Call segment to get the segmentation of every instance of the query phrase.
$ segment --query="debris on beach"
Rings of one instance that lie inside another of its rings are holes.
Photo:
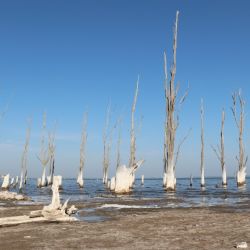
[[[41,210],[32,211],[31,210],[30,215],[19,216],[9,217],[0,218],[0,226],[7,226],[33,222],[43,222],[47,221],[66,222],[77,221],[77,218],[73,217],[71,217],[71,215],[76,213],[77,209],[74,205],[68,208],[68,203],[69,199],[63,204],[60,203],[59,189],[60,181],[61,181],[60,177],[54,176],[52,188],[53,195],[52,196],[52,203],[47,206],[43,206],[45,207]]]
[[[238,248],[244,249],[248,248],[248,246],[246,242],[241,242],[237,243],[235,247]]]
[[[21,194],[19,194],[15,192],[4,191],[0,191],[0,200],[16,200],[18,201],[22,200],[26,200],[30,199],[28,197]]]

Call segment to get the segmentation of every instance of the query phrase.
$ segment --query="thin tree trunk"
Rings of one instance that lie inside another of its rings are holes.
[[[215,153],[217,157],[220,162],[222,173],[222,186],[227,186],[227,180],[226,171],[225,162],[225,158],[224,153],[225,155],[224,146],[224,130],[225,114],[224,110],[222,111],[221,122],[220,140],[220,148],[218,145],[218,149],[212,146],[212,148]]]
[[[139,76],[138,76],[134,98],[131,113],[131,122],[130,139],[130,152],[129,167],[132,168],[135,164],[136,158],[135,153],[136,155],[136,144],[135,129],[134,120],[134,116],[136,105],[138,95],[139,85]]]
[[[176,64],[176,57],[177,41],[177,37],[178,19],[179,11],[176,12],[176,17],[174,29],[173,53],[173,63],[171,69],[171,73],[171,78],[168,84],[167,69],[167,64],[166,53],[164,53],[164,62],[165,84],[165,88],[166,110],[166,117],[165,124],[164,139],[165,137],[164,146],[164,173],[163,184],[167,190],[175,190],[176,186],[176,181],[174,168],[175,168],[174,158],[175,140],[175,135],[178,125],[175,120],[175,109],[176,93],[175,86]]]
[[[201,114],[201,163],[200,167],[201,173],[201,187],[205,187],[205,181],[204,164],[204,113],[203,100],[201,100],[201,112],[200,110]]]
[[[107,184],[108,178],[109,159],[109,157],[110,146],[108,146],[108,132],[110,120],[111,105],[109,104],[107,108],[106,115],[106,120],[104,129],[103,134],[104,154],[103,152],[103,183],[106,184]]]
[[[24,147],[24,150],[22,155],[21,166],[21,173],[20,178],[19,189],[20,191],[23,187],[23,184],[26,184],[27,172],[27,160],[29,145],[30,141],[31,123],[31,119],[28,123],[28,127],[26,133],[26,139]]]
[[[121,140],[121,119],[119,119],[118,122],[118,131],[119,129],[118,133],[117,148],[117,157],[116,170],[120,165],[121,158],[120,154]]]
[[[44,113],[43,118],[43,128],[41,140],[41,147],[40,156],[39,154],[38,158],[42,165],[43,171],[41,180],[38,180],[38,187],[43,187],[47,185],[46,174],[46,166],[48,163],[50,159],[49,144],[47,150],[45,147],[45,141],[46,123],[46,113]]]
[[[80,155],[80,163],[78,176],[77,181],[78,185],[79,183],[80,188],[83,188],[84,183],[83,178],[83,171],[85,160],[85,152],[87,137],[87,122],[88,116],[87,112],[84,114],[83,125],[81,140]]]
[[[244,124],[245,120],[245,114],[244,110],[245,102],[242,98],[239,90],[239,93],[234,93],[232,97],[233,101],[233,105],[232,110],[236,125],[238,129],[239,133],[239,157],[236,157],[236,158],[238,162],[237,181],[237,185],[240,186],[244,185],[245,184],[246,172],[246,166],[248,158],[249,157],[245,156],[245,151],[243,141]],[[240,111],[239,118],[237,117],[236,108],[238,98],[240,106]]]

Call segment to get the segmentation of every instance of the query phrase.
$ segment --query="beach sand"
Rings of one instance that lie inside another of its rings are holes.
[[[77,204],[83,210],[80,212],[83,217],[93,219],[93,222],[82,221],[67,223],[50,223],[46,222],[25,224],[6,227],[0,227],[0,249],[111,249],[109,248],[118,249],[234,249],[237,242],[245,241],[250,245],[250,214],[249,209],[245,209],[247,205],[237,206],[237,210],[233,207],[186,208],[176,208],[172,209],[168,208],[116,209],[106,209],[88,210],[88,206]],[[0,217],[20,215],[28,215],[30,211],[41,209],[41,205],[35,206],[31,205],[21,206],[10,203],[0,209]],[[95,203],[96,208],[102,204]]]

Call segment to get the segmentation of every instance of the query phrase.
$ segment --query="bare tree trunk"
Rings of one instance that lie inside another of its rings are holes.
[[[163,158],[164,165],[163,186],[167,189],[165,190],[174,191],[176,188],[176,184],[175,169],[176,165],[175,156],[175,139],[176,131],[179,125],[178,118],[176,119],[175,115],[175,111],[176,99],[178,92],[178,88],[175,87],[176,63],[177,38],[178,21],[179,11],[176,12],[176,17],[174,29],[173,53],[173,63],[171,67],[170,73],[171,77],[169,82],[168,82],[166,53],[164,51],[164,63],[165,85],[166,112],[165,126],[164,137],[164,160]],[[180,104],[184,102],[187,93],[180,99]]]
[[[84,183],[83,178],[83,171],[85,160],[85,152],[87,137],[87,124],[88,114],[87,111],[84,115],[83,124],[82,135],[81,139],[80,156],[80,164],[78,176],[77,181],[78,185],[79,183],[80,188],[83,188]]]
[[[200,110],[201,114],[201,163],[200,167],[201,173],[201,187],[205,187],[205,182],[204,165],[204,113],[203,100],[201,100],[201,112]]]
[[[55,148],[56,150],[55,141],[55,129],[52,134],[51,132],[49,135],[49,147],[48,145],[49,153],[49,176],[47,178],[47,185],[52,185],[53,183],[54,170],[55,164],[54,166],[55,162]]]
[[[28,127],[26,133],[26,139],[24,147],[24,150],[22,155],[21,168],[20,182],[19,186],[19,190],[21,190],[23,186],[23,184],[26,184],[26,179],[25,181],[27,174],[27,158],[29,146],[30,139],[31,125],[31,120],[29,120],[28,123]]]
[[[136,158],[135,154],[136,152],[136,144],[135,131],[134,120],[134,116],[136,105],[138,95],[139,85],[139,75],[137,80],[135,94],[132,107],[131,114],[131,122],[130,139],[130,152],[129,167],[132,168],[134,166]]]
[[[50,157],[49,149],[47,148],[46,150],[45,146],[45,142],[46,124],[46,113],[44,113],[43,118],[43,128],[41,140],[41,147],[40,156],[39,154],[38,158],[42,165],[43,170],[42,175],[42,177],[40,181],[38,179],[38,187],[43,187],[47,185],[46,174],[46,165],[48,164]]]
[[[106,115],[106,120],[103,135],[104,150],[103,159],[103,183],[106,184],[107,184],[108,178],[109,159],[110,145],[110,143],[108,143],[108,132],[110,120],[111,105],[109,104],[107,108]]]
[[[190,178],[190,187],[194,186],[193,185],[193,177],[191,173]]]
[[[121,119],[119,119],[118,122],[118,131],[119,129],[118,133],[117,148],[117,157],[116,170],[120,165],[121,158],[120,154],[121,138]]]
[[[244,124],[245,120],[245,114],[244,110],[245,102],[242,98],[239,90],[239,93],[234,93],[232,97],[233,101],[233,105],[232,110],[236,125],[239,131],[239,157],[236,157],[236,158],[238,162],[237,181],[237,185],[240,186],[244,185],[245,184],[246,172],[246,166],[248,158],[249,157],[245,156],[245,151],[243,141]],[[236,108],[237,102],[237,98],[238,96],[240,107],[240,111],[239,118],[237,118]]]
[[[134,115],[137,101],[139,86],[139,76],[138,76],[134,98],[131,113],[131,122],[130,139],[130,151],[129,168],[131,168],[131,170],[134,166],[136,162],[136,143],[134,119]],[[132,172],[131,177],[131,182],[130,187],[131,189],[135,181],[135,177],[134,172]]]
[[[215,147],[212,147],[212,148],[215,153],[217,157],[220,162],[222,171],[222,186],[227,186],[227,179],[226,172],[224,150],[224,131],[225,113],[223,109],[222,113],[221,122],[220,142],[220,148],[219,145],[217,150]]]

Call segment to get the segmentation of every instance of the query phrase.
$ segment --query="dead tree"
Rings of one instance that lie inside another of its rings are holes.
[[[131,121],[130,138],[130,155],[129,164],[129,168],[133,169],[136,162],[136,142],[135,131],[135,127],[134,122],[135,124],[134,117],[134,116],[137,100],[139,88],[139,76],[138,76],[134,98],[131,111]],[[132,180],[130,188],[131,187],[132,187],[134,183],[135,179],[135,175],[133,174],[136,172],[132,172]]]
[[[200,165],[201,177],[201,184],[200,182],[201,187],[205,187],[205,179],[204,162],[204,114],[203,99],[201,101],[201,107],[200,111],[201,119],[201,161]]]
[[[48,163],[50,158],[49,147],[48,145],[46,148],[45,143],[46,125],[46,113],[44,113],[43,118],[42,136],[41,137],[41,150],[39,155],[38,158],[42,165],[43,170],[42,172],[42,176],[41,180],[39,177],[37,185],[39,187],[43,187],[47,185],[46,174],[46,166]]]
[[[245,154],[245,150],[243,140],[244,127],[245,119],[245,112],[244,110],[245,102],[242,97],[240,90],[238,93],[234,93],[232,96],[233,104],[232,111],[235,122],[238,129],[239,137],[239,156],[237,157],[236,158],[238,162],[237,181],[237,186],[241,186],[245,184],[246,172],[246,166],[248,158]],[[238,98],[239,102],[240,111],[239,118],[236,110],[237,103]]]
[[[121,123],[122,121],[120,117],[118,120],[118,132],[117,147],[117,157],[116,170],[120,165],[121,157],[120,153],[121,141]]]
[[[106,120],[104,129],[103,134],[104,154],[103,152],[103,183],[106,184],[107,184],[108,180],[108,176],[109,160],[110,146],[110,142],[108,142],[109,137],[109,127],[110,119],[111,105],[109,104],[107,108],[106,115]]]
[[[55,164],[55,148],[56,150],[55,141],[55,129],[54,132],[50,133],[49,134],[49,142],[48,146],[49,152],[49,176],[47,178],[47,183],[48,185],[52,185],[53,184],[53,180]]]
[[[224,110],[222,111],[221,122],[220,140],[220,146],[218,145],[216,150],[216,148],[212,146],[212,148],[218,159],[221,165],[222,175],[222,186],[227,186],[227,178],[226,173],[224,149],[224,130],[225,114]]]
[[[85,152],[87,137],[87,124],[88,114],[87,111],[84,115],[83,122],[82,134],[81,138],[80,155],[80,162],[79,171],[77,179],[77,183],[79,184],[80,188],[83,188],[84,183],[83,178],[83,171],[85,160]]]
[[[179,123],[178,114],[176,117],[176,99],[178,95],[178,90],[179,88],[175,86],[176,66],[176,61],[177,39],[177,34],[178,22],[179,10],[176,13],[176,18],[174,28],[173,51],[173,63],[171,67],[170,74],[170,80],[168,81],[166,53],[164,51],[164,59],[165,89],[166,111],[165,127],[164,136],[164,168],[163,185],[166,189],[171,191],[175,190],[176,186],[175,167],[176,167],[175,154],[175,139],[176,133]],[[180,100],[181,105],[184,101],[188,92],[187,91]]]
[[[27,164],[28,152],[30,140],[31,124],[31,120],[29,120],[28,123],[28,127],[26,133],[26,139],[24,147],[24,150],[22,155],[21,164],[21,173],[20,177],[19,190],[21,190],[23,186],[23,184],[26,184],[27,174]]]
[[[136,105],[138,95],[139,85],[139,76],[138,76],[134,98],[132,107],[131,112],[131,121],[130,138],[130,153],[129,166],[131,169],[134,165],[136,160],[136,155],[135,157],[136,151],[136,142],[135,131],[134,120],[134,116]]]

